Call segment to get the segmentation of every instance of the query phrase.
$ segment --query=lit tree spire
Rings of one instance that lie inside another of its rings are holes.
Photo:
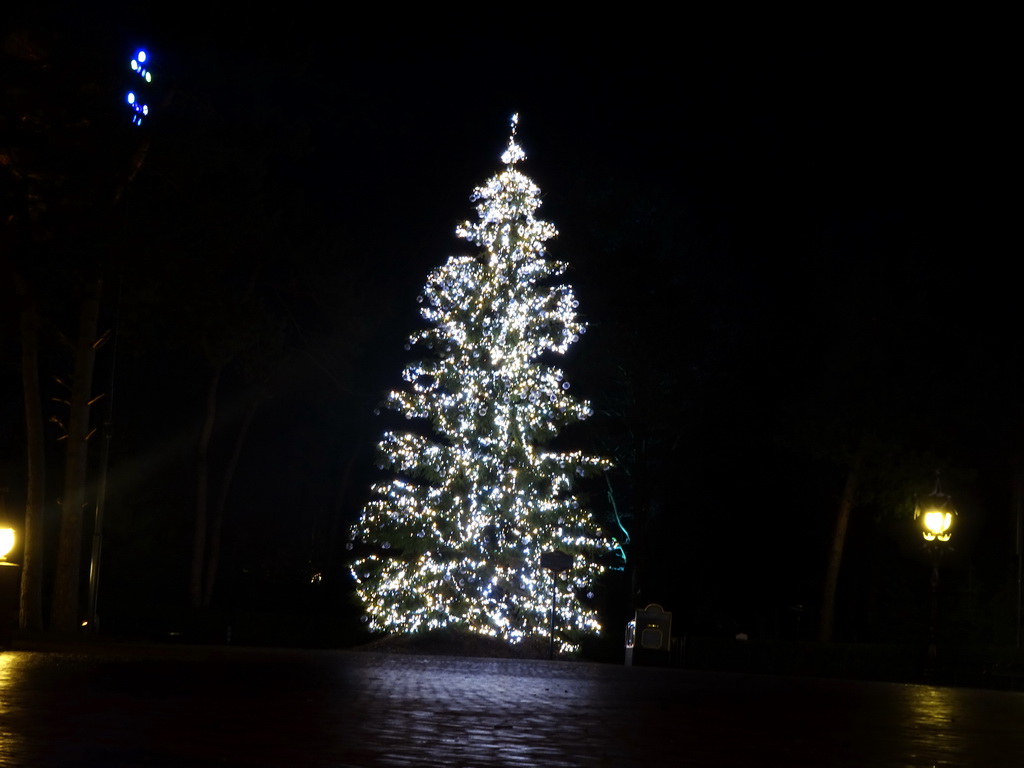
[[[540,564],[541,553],[558,549],[573,557],[556,603],[560,647],[571,648],[579,635],[600,630],[595,612],[587,606],[587,596],[603,568],[597,561],[613,548],[573,493],[576,478],[608,467],[607,460],[577,452],[544,451],[540,448],[564,426],[590,416],[590,405],[569,395],[563,372],[540,358],[549,353],[562,353],[585,332],[571,286],[550,284],[568,265],[544,258],[544,243],[558,233],[551,224],[534,216],[541,203],[539,188],[515,167],[526,155],[516,141],[517,116],[513,116],[508,147],[501,157],[505,169],[472,192],[478,220],[461,223],[455,233],[480,248],[477,256],[456,256],[430,274],[419,300],[429,327],[411,334],[409,346],[422,356],[402,371],[407,387],[389,393],[386,406],[423,425],[410,432],[386,432],[378,447],[384,463],[395,475],[377,486],[351,534],[364,553],[351,568],[373,629],[399,633],[453,625],[516,642],[530,636],[548,636],[552,596],[549,577]]]

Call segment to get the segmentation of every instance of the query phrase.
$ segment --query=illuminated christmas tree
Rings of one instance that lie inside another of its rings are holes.
[[[551,353],[561,354],[585,332],[571,286],[551,283],[568,265],[544,258],[545,242],[558,234],[552,224],[533,217],[540,204],[540,189],[514,166],[526,157],[516,140],[515,115],[502,171],[473,192],[479,221],[462,223],[455,233],[479,247],[478,255],[454,257],[430,274],[419,300],[429,328],[412,334],[408,345],[422,356],[403,371],[406,388],[391,392],[386,404],[416,424],[413,432],[386,432],[379,446],[384,466],[395,472],[391,480],[373,486],[373,496],[352,531],[353,546],[364,552],[351,567],[373,630],[401,633],[452,626],[517,642],[529,637],[549,638],[553,592],[550,572],[541,567],[543,553],[559,551],[571,557],[571,566],[561,575],[555,596],[556,640],[562,650],[572,649],[581,635],[601,630],[595,611],[587,606],[594,584],[615,544],[604,537],[572,491],[578,478],[609,467],[607,460],[577,452],[546,451],[541,448],[566,425],[587,418],[590,405],[571,397],[562,371],[550,364]]]

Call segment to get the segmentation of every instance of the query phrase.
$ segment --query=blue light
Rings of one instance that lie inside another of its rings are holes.
[[[147,61],[148,56],[145,50],[140,49],[137,53],[135,58],[131,60],[130,65],[131,69],[145,79],[147,83],[152,81],[152,76],[149,70],[142,65]]]
[[[132,118],[133,125],[141,125],[143,117],[149,115],[149,110],[148,105],[142,104],[134,92],[129,91],[126,95],[126,101],[133,111]],[[130,62],[130,66],[131,70],[143,78],[146,83],[152,83],[152,73],[143,65],[149,57],[145,49],[138,49],[135,57]]]

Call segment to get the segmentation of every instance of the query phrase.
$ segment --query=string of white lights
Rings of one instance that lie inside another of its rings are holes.
[[[386,432],[379,445],[382,465],[395,475],[372,488],[373,496],[353,528],[351,545],[363,551],[351,568],[372,629],[400,634],[452,625],[515,642],[531,636],[549,637],[553,598],[560,648],[572,650],[581,635],[601,631],[597,615],[589,604],[594,584],[604,569],[600,559],[615,548],[572,492],[579,477],[609,468],[608,460],[578,452],[551,452],[538,449],[565,426],[589,417],[590,405],[571,396],[563,371],[543,360],[548,353],[563,354],[586,330],[576,314],[578,303],[570,285],[552,284],[568,268],[565,263],[544,258],[546,242],[558,234],[554,226],[534,216],[541,204],[539,188],[514,166],[527,157],[515,138],[518,117],[514,115],[503,170],[472,192],[478,220],[461,223],[455,233],[480,248],[477,257],[454,257],[430,273],[419,300],[429,328],[412,333],[407,347],[421,355],[401,373],[407,386],[389,393],[386,404],[410,420],[423,420],[430,428],[412,432]],[[548,573],[541,567],[541,554],[558,549],[573,558],[554,599]]]

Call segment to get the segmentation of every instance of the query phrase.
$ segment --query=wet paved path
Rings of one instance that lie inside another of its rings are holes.
[[[1024,693],[708,673],[561,662],[397,656],[343,652],[168,647],[94,650],[79,653],[0,651],[0,766],[60,766],[145,767],[240,766],[311,767],[440,766],[459,768],[495,766],[739,766],[923,768],[955,766],[1013,768],[1024,766]]]

